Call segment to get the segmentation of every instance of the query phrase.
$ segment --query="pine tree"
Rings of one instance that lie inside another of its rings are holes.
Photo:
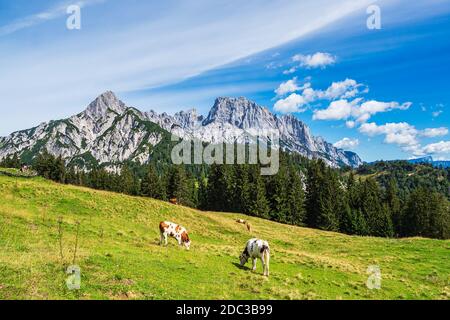
[[[289,187],[287,191],[287,201],[289,206],[288,211],[287,218],[287,222],[293,225],[297,225],[301,226],[304,225],[306,213],[305,206],[305,198],[304,187],[302,179],[299,172],[296,172],[295,168],[291,167],[289,171],[289,177],[288,181]]]
[[[270,210],[269,203],[266,197],[266,193],[265,184],[260,173],[260,169],[259,166],[252,166],[250,171],[251,175],[251,188],[250,192],[251,196],[251,201],[250,208],[251,214],[261,218],[269,218],[269,214]]]
[[[76,185],[77,183],[77,174],[74,168],[75,167],[69,167],[67,171],[66,169],[66,183],[69,184]]]
[[[53,166],[54,158],[52,155],[51,156],[45,148],[43,152],[42,152],[35,158],[33,166],[37,173],[41,176],[47,179],[51,179],[52,177]]]
[[[312,161],[309,166],[307,173],[307,186],[306,205],[307,217],[306,221],[308,226],[313,228],[317,228],[318,224],[317,219],[320,213],[320,184],[322,180],[321,176],[322,174],[321,168],[321,164],[317,161]]]
[[[226,187],[225,193],[227,198],[228,198],[227,203],[227,211],[232,212],[242,212],[240,201],[239,189],[238,187],[241,182],[241,179],[239,175],[239,166],[227,165],[226,168],[226,173],[225,177]]]
[[[207,200],[209,210],[222,212],[226,211],[229,206],[229,198],[227,193],[228,189],[228,183],[226,173],[226,169],[225,165],[212,164],[210,172],[208,179]]]
[[[236,176],[239,177],[239,183],[236,184],[236,189],[235,193],[237,209],[237,212],[241,212],[246,214],[250,214],[252,209],[251,207],[252,203],[251,187],[250,176],[250,167],[247,165],[239,165],[237,171]]]
[[[337,202],[336,200],[342,190],[339,190],[339,182],[329,167],[328,169],[322,160],[312,162],[308,172],[307,184],[308,188],[307,199],[307,222],[309,226],[325,230],[336,231],[339,229],[339,219],[337,211],[341,203]]]
[[[164,187],[160,177],[158,175],[153,165],[148,165],[146,173],[142,180],[141,191],[144,196],[156,199],[165,200],[166,198]]]
[[[392,237],[394,232],[393,230],[392,221],[387,208],[382,201],[381,192],[377,183],[373,178],[369,178],[364,181],[362,188],[362,193],[360,197],[362,211],[368,227],[369,235],[384,237]]]
[[[400,200],[398,196],[398,187],[396,181],[392,178],[391,178],[387,187],[386,192],[386,202],[388,206],[388,209],[392,218],[392,222],[394,227],[395,234],[398,236],[401,232],[401,204]]]
[[[369,229],[367,223],[367,222],[361,209],[353,209],[352,212],[353,227],[353,231],[352,234],[354,234],[364,236],[369,235]]]
[[[127,194],[133,195],[137,195],[138,193],[138,184],[137,179],[133,173],[128,165],[124,165],[121,170],[121,172],[119,178],[119,188],[120,192]]]
[[[287,171],[286,167],[282,165],[279,170],[277,174],[273,176],[268,178],[269,182],[267,185],[267,197],[271,204],[271,218],[276,221],[284,223],[292,223],[293,217],[290,217],[291,207],[290,209],[288,186],[290,178]],[[289,190],[291,190],[291,186],[289,186]]]
[[[198,208],[202,210],[207,210],[208,206],[208,195],[207,178],[202,174],[199,179],[198,186],[199,184],[198,197]]]
[[[191,204],[191,195],[189,191],[189,186],[188,181],[184,167],[185,166],[179,165],[175,165],[170,168],[168,183],[167,186],[167,194],[169,198],[176,198],[179,204],[182,204],[188,206]]]
[[[20,169],[22,166],[22,162],[17,154],[18,153],[15,153],[12,158],[8,167],[13,168]]]
[[[450,214],[448,201],[440,194],[436,192],[432,192],[422,187],[420,187],[411,193],[407,202],[402,222],[402,230],[404,236],[419,236],[446,239],[450,238]]]
[[[186,192],[187,190],[187,196],[189,200],[186,203],[187,206],[192,207],[197,207],[199,202],[199,187],[197,179],[188,171],[186,175],[187,179],[187,187]]]

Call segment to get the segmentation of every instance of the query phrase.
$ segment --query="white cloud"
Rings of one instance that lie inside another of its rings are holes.
[[[417,156],[423,155],[420,145],[419,141],[417,139],[418,130],[413,126],[405,122],[400,123],[387,123],[387,124],[378,126],[377,124],[373,123],[365,123],[360,126],[359,131],[371,137],[379,135],[384,135],[385,137],[384,142],[388,144],[395,144],[401,147],[404,151],[409,152]]]
[[[346,122],[346,127],[351,129],[355,127],[356,126],[356,122],[351,120],[347,121]]]
[[[326,91],[321,93],[323,97],[331,100],[339,98],[345,98],[343,99],[351,98],[355,97],[359,92],[358,87],[363,86],[355,81],[356,80],[346,78],[346,80],[338,82],[333,82],[330,86]]]
[[[305,99],[301,95],[294,93],[290,94],[287,98],[278,100],[274,105],[274,109],[279,112],[285,113],[302,112],[306,110],[300,108],[306,104],[306,103]]]
[[[374,114],[391,111],[395,109],[406,110],[411,106],[411,102],[400,104],[397,102],[383,102],[372,100],[361,103],[362,98],[357,98],[350,102],[346,99],[343,99],[331,102],[327,109],[315,110],[313,119],[318,120],[346,120],[352,118],[351,122],[347,122],[347,126],[354,127],[356,122],[361,123],[367,122]]]
[[[378,135],[385,135],[385,142],[391,144],[405,145],[409,145],[409,146],[418,144],[416,137],[418,133],[417,129],[413,126],[405,122],[400,123],[386,123],[388,124],[378,126],[376,123],[365,123],[360,126],[359,131],[362,133],[372,137]]]
[[[302,90],[302,87],[299,86],[297,81],[297,77],[294,77],[294,78],[285,82],[281,83],[279,87],[275,90],[275,92],[277,95],[278,96],[282,96],[288,93],[296,92],[297,91]]]
[[[338,120],[347,119],[351,116],[353,107],[352,103],[344,99],[345,100],[339,100],[331,102],[328,108],[323,110],[314,110],[313,120]]]
[[[446,148],[450,148],[450,142],[446,142],[442,141],[438,143],[430,144],[424,147],[422,147],[418,139],[420,137],[433,137],[442,136],[448,134],[448,128],[429,128],[422,130],[417,129],[412,125],[405,122],[400,123],[388,123],[380,126],[375,123],[365,123],[360,126],[359,131],[360,132],[369,136],[385,135],[384,143],[395,144],[401,147],[404,151],[409,152],[416,156],[421,156],[427,154],[448,152]]]
[[[432,116],[435,117],[435,118],[440,116],[443,112],[444,111],[440,110],[438,111],[432,112]]]
[[[359,145],[359,141],[358,139],[354,139],[348,138],[346,137],[339,141],[334,144],[335,147],[341,149],[353,149]]]
[[[376,114],[391,111],[397,109],[401,110],[405,110],[409,109],[412,103],[408,102],[401,104],[397,102],[383,102],[373,100],[362,103],[359,108],[354,108],[354,116],[358,122],[365,122],[372,116]]]
[[[336,57],[328,53],[318,52],[311,55],[306,55],[298,54],[296,55],[291,59],[295,62],[299,62],[301,67],[310,68],[324,68],[335,63],[336,61]]]
[[[295,73],[297,71],[297,67],[293,66],[295,67],[291,67],[290,69],[283,71],[283,74],[287,75]]]
[[[431,138],[433,137],[444,136],[448,134],[449,132],[448,128],[442,127],[438,128],[428,128],[424,130],[419,134],[422,136]]]
[[[281,84],[276,90],[277,96],[282,95],[282,93],[287,93],[297,91],[302,91],[301,95],[305,104],[311,103],[320,100],[334,100],[354,97],[364,91],[359,91],[359,88],[365,86],[352,79],[347,79],[343,81],[334,82],[325,90],[316,90],[312,88],[310,82],[305,83],[301,88],[296,82],[297,78],[293,78],[293,79]],[[318,111],[319,115],[317,119],[326,120],[327,118],[326,113],[332,113],[337,110]],[[344,102],[340,102],[331,106],[333,108],[337,108],[344,105]],[[353,100],[354,101],[346,103],[354,105],[362,100],[358,98]],[[334,116],[330,119],[339,120]]]
[[[450,153],[450,141],[441,141],[439,142],[427,145],[423,148],[423,151],[428,154],[429,154]]]

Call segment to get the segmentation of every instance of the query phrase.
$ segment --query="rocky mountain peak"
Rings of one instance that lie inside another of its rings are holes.
[[[126,109],[126,105],[116,97],[116,95],[111,91],[106,91],[99,96],[92,102],[89,105],[86,109],[84,113],[94,119],[102,117],[108,113],[108,111],[112,111],[119,114],[123,113]]]
[[[234,98],[223,97],[217,98],[206,119],[199,115],[195,109],[179,112],[172,116],[165,113],[159,114],[153,111],[142,113],[135,109],[129,108],[110,91],[106,91],[91,102],[85,111],[68,119],[43,124],[37,127],[12,134],[6,138],[0,138],[0,159],[8,155],[33,151],[34,153],[44,148],[56,156],[63,156],[66,161],[80,160],[83,164],[86,158],[96,161],[100,164],[107,163],[119,164],[130,159],[145,164],[151,157],[151,146],[158,144],[162,139],[160,131],[151,129],[141,123],[147,121],[152,122],[168,132],[182,138],[194,138],[207,143],[245,143],[246,134],[259,135],[269,130],[277,130],[280,134],[280,145],[285,151],[298,153],[309,158],[322,158],[331,166],[337,167],[343,165],[358,166],[363,162],[356,154],[335,148],[332,144],[319,137],[313,136],[308,126],[295,116],[289,115],[279,117],[267,109],[244,97]],[[129,115],[127,110],[134,110]]]
[[[260,106],[254,102],[244,97],[235,98],[223,97],[216,98],[216,100],[208,116],[203,123],[204,126],[214,122],[223,124],[227,123],[232,125],[241,129],[255,128],[264,128],[271,127],[275,122],[275,117],[267,109]]]
[[[195,109],[191,109],[186,111],[181,111],[175,114],[174,117],[175,122],[183,128],[193,128],[198,125],[203,121],[203,116],[198,114],[197,110]]]

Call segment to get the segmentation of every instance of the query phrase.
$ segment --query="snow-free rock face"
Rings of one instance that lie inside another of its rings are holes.
[[[28,161],[45,149],[50,153],[56,156],[60,156],[68,162],[74,161],[79,167],[84,167],[93,160],[99,164],[114,167],[126,160],[135,160],[141,163],[145,163],[149,161],[151,147],[156,145],[161,141],[164,134],[169,135],[169,133],[149,121],[145,115],[138,110],[128,107],[111,92],[105,92],[97,98],[82,112],[67,119],[43,123],[34,128],[13,133],[8,137],[4,138],[3,144],[0,148],[0,158],[17,153]]]
[[[285,150],[298,153],[309,158],[322,158],[330,165],[335,167],[343,165],[358,166],[362,163],[361,159],[354,153],[338,149],[321,138],[312,135],[308,126],[292,115],[279,117],[268,110],[245,98],[218,98],[206,118],[198,114],[196,110],[182,111],[172,116],[165,113],[159,114],[153,111],[144,112],[128,107],[109,90],[96,98],[83,112],[67,119],[43,123],[34,128],[13,133],[9,137],[0,138],[0,158],[17,153],[29,161],[44,148],[56,156],[61,156],[68,162],[73,161],[80,167],[85,166],[91,159],[108,167],[115,168],[124,161],[130,160],[145,164],[152,158],[152,148],[160,143],[167,143],[170,133],[183,138],[195,138],[208,143],[231,143],[235,141],[242,143],[247,141],[248,134],[256,134],[265,130],[277,130],[280,135],[280,146]]]

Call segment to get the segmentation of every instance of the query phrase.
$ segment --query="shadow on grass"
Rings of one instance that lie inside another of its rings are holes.
[[[238,263],[234,262],[232,262],[233,265],[242,270],[251,270],[250,268],[246,266],[242,266]]]

